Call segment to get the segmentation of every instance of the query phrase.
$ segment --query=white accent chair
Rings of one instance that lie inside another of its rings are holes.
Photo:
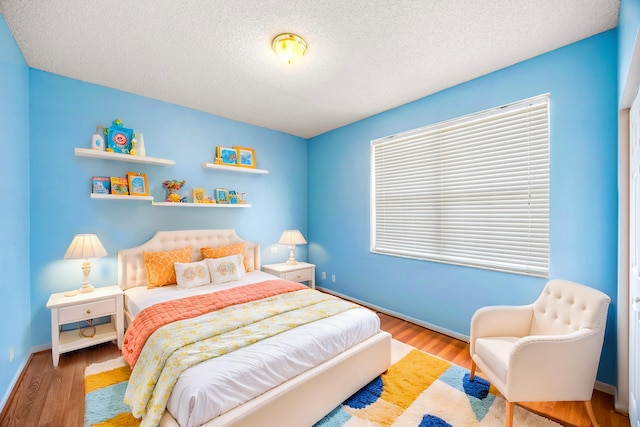
[[[501,306],[485,307],[477,310],[471,321],[470,346],[472,365],[470,378],[473,382],[477,366],[483,375],[499,390],[506,400],[506,427],[513,426],[514,402],[555,401],[583,401],[592,424],[598,426],[591,404],[591,400],[603,342],[608,306],[611,300],[607,295],[593,288],[563,280],[551,280],[546,285],[538,299],[532,304],[524,306]]]

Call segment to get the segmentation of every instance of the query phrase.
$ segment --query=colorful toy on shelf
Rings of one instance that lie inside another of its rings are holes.
[[[129,154],[132,146],[132,141],[134,134],[133,129],[123,128],[123,122],[119,119],[115,119],[110,127],[104,129],[104,133],[106,137],[106,151],[116,153]]]
[[[166,202],[186,202],[187,197],[180,197],[178,191],[185,185],[186,181],[184,180],[180,181],[176,180],[168,180],[163,182],[163,186],[166,188],[168,193],[166,198]]]

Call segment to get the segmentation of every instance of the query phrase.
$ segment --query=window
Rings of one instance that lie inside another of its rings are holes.
[[[549,94],[385,138],[371,141],[371,252],[545,277],[549,274]]]

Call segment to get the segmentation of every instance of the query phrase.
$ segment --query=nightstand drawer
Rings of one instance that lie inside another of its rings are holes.
[[[283,277],[287,280],[298,282],[299,281],[304,281],[311,280],[312,276],[312,274],[311,269],[303,269],[305,270],[294,271],[285,273],[285,277]]]
[[[65,307],[61,307],[59,310],[59,323],[63,324],[64,323],[78,321],[113,314],[116,312],[116,302],[115,298],[111,298],[105,300]]]

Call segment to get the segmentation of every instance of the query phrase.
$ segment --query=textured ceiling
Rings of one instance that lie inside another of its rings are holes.
[[[617,27],[619,0],[310,0],[59,0],[0,0],[0,9],[29,66],[60,75],[161,100],[232,119],[309,138],[604,31]],[[296,65],[282,64],[271,50],[271,39],[281,32],[295,32],[307,40],[308,52]]]

